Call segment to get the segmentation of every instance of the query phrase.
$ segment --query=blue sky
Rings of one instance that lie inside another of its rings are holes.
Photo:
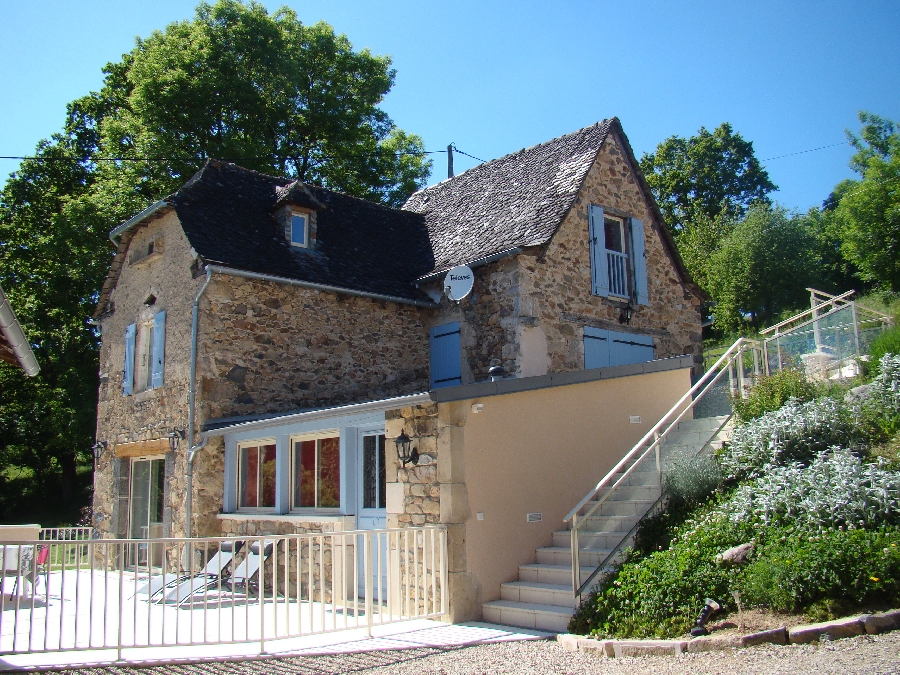
[[[396,86],[382,106],[402,129],[422,135],[428,149],[443,149],[448,143],[486,160],[559,136],[613,115],[619,117],[638,157],[671,135],[688,136],[728,120],[753,146],[781,190],[773,196],[786,206],[802,210],[820,203],[838,181],[852,175],[846,165],[853,150],[846,144],[803,154],[790,154],[844,142],[844,128],[857,129],[856,112],[863,109],[900,121],[900,3],[895,1],[813,2],[648,1],[501,1],[309,0],[287,2],[307,24],[324,19],[356,46],[392,56],[397,73]],[[103,64],[132,49],[135,37],[194,15],[195,0],[68,0],[0,1],[0,155],[30,155],[37,141],[60,129],[67,102],[101,86]],[[447,176],[444,155],[436,155],[432,183]],[[0,181],[16,168],[16,161],[0,160]],[[456,156],[457,173],[475,162]],[[270,11],[286,3],[266,1]]]

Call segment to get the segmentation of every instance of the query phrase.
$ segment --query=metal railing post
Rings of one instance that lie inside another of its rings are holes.
[[[371,638],[373,602],[372,601],[372,569],[370,563],[371,544],[369,535],[367,532],[363,537],[363,564],[365,603],[364,609],[366,616],[366,636]]]

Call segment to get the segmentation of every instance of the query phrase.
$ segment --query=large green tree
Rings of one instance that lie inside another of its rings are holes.
[[[858,268],[860,278],[874,286],[900,293],[900,135],[894,122],[870,113],[861,112],[858,117],[862,126],[859,138],[848,131],[848,135],[857,152],[851,161],[851,167],[862,177],[860,181],[846,181],[838,186],[830,200],[837,203],[834,212],[838,225],[842,251],[847,260]]]
[[[723,237],[717,248],[709,253],[703,267],[706,284],[717,304],[712,309],[715,326],[724,331],[739,330],[748,326],[758,329],[773,322],[785,310],[800,307],[809,299],[806,288],[815,276],[817,241],[808,221],[803,216],[793,216],[782,207],[757,204],[751,207],[743,219],[734,223],[727,235]]]
[[[688,138],[672,136],[659,144],[655,152],[646,154],[640,160],[641,167],[670,229],[675,234],[686,228],[692,218],[704,217],[709,223],[723,217],[738,218],[744,215],[753,202],[769,203],[768,194],[778,189],[755,157],[752,142],[747,141],[726,122],[711,132],[702,127],[695,136]]]
[[[399,130],[378,106],[395,81],[389,58],[353,49],[349,41],[326,24],[303,25],[289,8],[270,14],[260,3],[221,0],[198,6],[194,20],[175,23],[141,41],[117,63],[106,64],[103,88],[69,104],[63,132],[39,144],[35,160],[26,160],[0,191],[0,281],[22,322],[43,369],[37,378],[27,379],[17,370],[0,366],[0,519],[36,518],[54,522],[33,507],[37,502],[66,519],[81,499],[89,468],[96,413],[98,334],[87,322],[112,255],[105,233],[125,219],[179,187],[209,156],[230,160],[250,168],[318,184],[381,203],[397,205],[426,181],[430,168],[420,137]]]

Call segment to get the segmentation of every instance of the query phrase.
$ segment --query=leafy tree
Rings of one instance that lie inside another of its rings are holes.
[[[89,481],[78,481],[90,468],[97,404],[99,335],[85,322],[92,312],[112,255],[105,233],[125,219],[179,187],[211,156],[233,161],[250,168],[306,181],[386,204],[398,205],[426,181],[432,163],[425,158],[421,137],[399,130],[378,106],[395,81],[389,58],[353,49],[348,40],[324,23],[305,27],[289,8],[269,14],[261,3],[221,0],[198,6],[195,19],[172,24],[141,41],[117,63],[106,64],[103,88],[69,104],[63,132],[37,145],[37,160],[26,160],[0,191],[0,280],[20,318],[43,370],[37,378],[27,379],[14,368],[0,368],[0,519],[40,517],[36,504],[54,511],[43,519],[54,524],[72,515]]]
[[[711,133],[702,126],[697,135],[687,138],[672,136],[659,145],[654,153],[645,154],[640,161],[641,168],[671,230],[676,234],[684,229],[690,219],[701,214],[713,222],[721,216],[742,217],[753,202],[769,203],[767,194],[778,189],[771,181],[754,154],[752,143],[745,140],[725,121]]]
[[[860,137],[847,133],[857,151],[851,161],[851,167],[862,176],[862,181],[848,181],[839,186],[833,198],[839,202],[834,210],[838,223],[842,252],[849,262],[857,266],[862,279],[886,290],[900,292],[900,136],[893,122],[870,113],[860,112],[859,119],[862,125]]]
[[[751,207],[745,217],[735,224],[731,232],[724,237],[719,248],[710,254],[706,270],[708,287],[716,303],[713,312],[715,326],[725,331],[739,329],[742,324],[748,323],[757,329],[770,323],[784,310],[803,305],[808,298],[806,288],[815,273],[814,269],[816,245],[814,234],[802,217],[793,217],[782,207],[758,204]]]

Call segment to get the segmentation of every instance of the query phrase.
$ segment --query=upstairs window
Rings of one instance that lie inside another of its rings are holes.
[[[308,237],[308,218],[306,214],[291,214],[290,227],[290,242],[292,246],[303,247],[307,247]]]
[[[632,300],[638,304],[645,305],[649,304],[644,239],[644,229],[642,221],[635,218],[623,218],[604,213],[604,208],[591,204],[589,214],[592,291],[594,295]]]
[[[149,389],[158,388],[163,385],[165,350],[165,330],[166,312],[163,310],[155,314],[152,320],[127,326],[125,336],[125,359],[123,375],[123,395],[129,395]]]

